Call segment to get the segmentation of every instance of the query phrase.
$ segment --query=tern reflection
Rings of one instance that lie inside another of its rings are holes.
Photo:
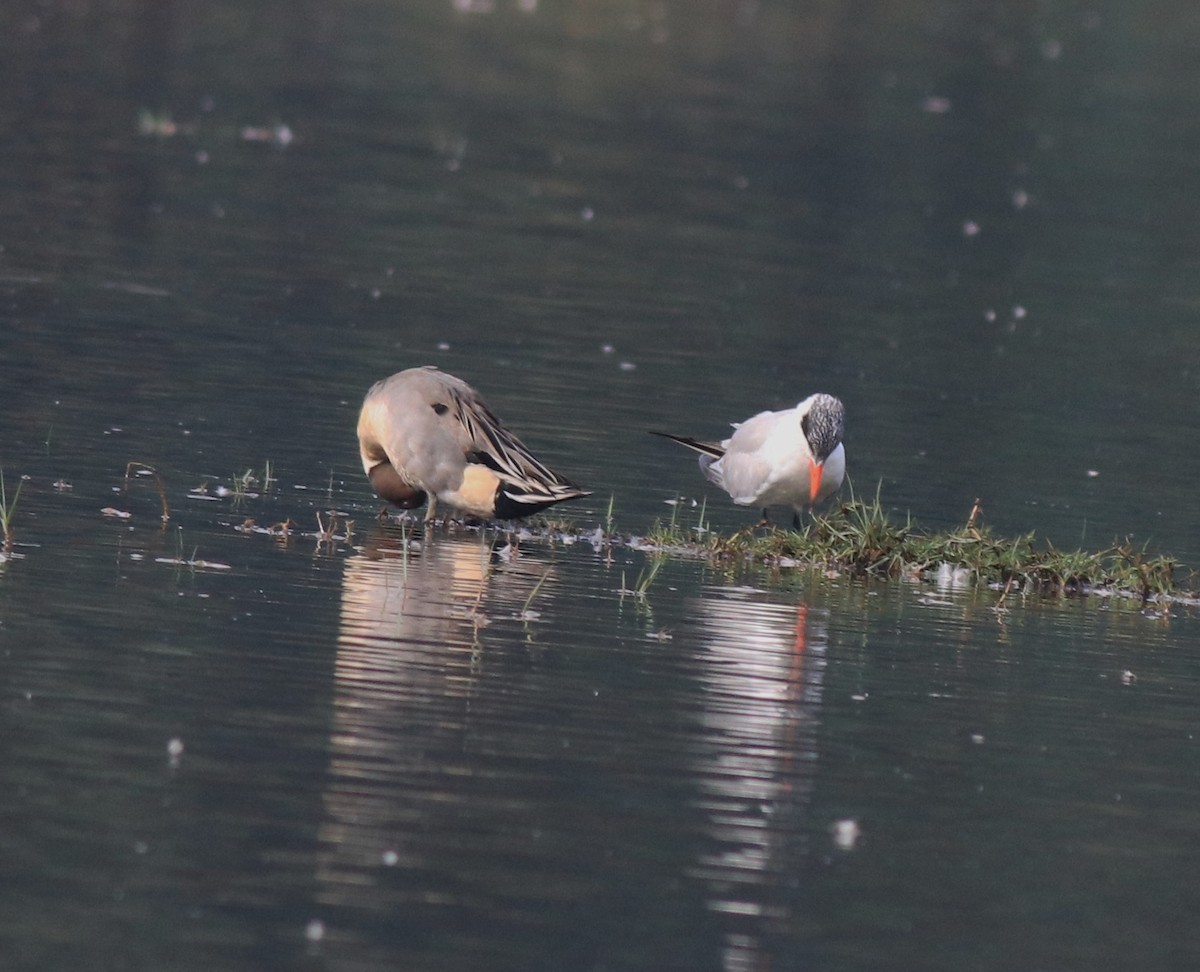
[[[357,906],[368,905],[381,865],[420,869],[429,863],[419,835],[437,827],[437,816],[451,812],[466,796],[453,790],[453,780],[463,777],[469,762],[472,710],[484,668],[485,627],[499,618],[518,625],[525,600],[546,576],[545,563],[505,558],[510,549],[478,535],[411,538],[390,527],[380,529],[345,565],[335,677],[325,820],[320,830],[322,898],[332,903],[352,898]],[[536,592],[540,604],[550,594],[545,584]]]
[[[780,968],[780,956],[768,954],[765,941],[789,919],[788,894],[804,856],[803,831],[817,765],[818,726],[827,639],[826,615],[805,606],[770,603],[762,593],[744,588],[712,588],[696,604],[702,639],[698,677],[703,691],[702,710],[698,716],[703,742],[692,766],[707,841],[690,874],[704,882],[707,907],[720,917],[724,940],[723,967],[728,970]]]

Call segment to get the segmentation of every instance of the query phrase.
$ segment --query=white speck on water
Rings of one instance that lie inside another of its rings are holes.
[[[861,836],[861,829],[857,820],[853,818],[846,818],[833,823],[830,829],[832,834],[834,844],[838,849],[847,851],[854,850]]]
[[[371,298],[378,300],[381,296],[382,292],[380,288],[373,288],[370,292]]]
[[[1095,469],[1089,469],[1085,472],[1088,478],[1096,478],[1100,476],[1100,471]]]
[[[444,341],[438,343],[436,347],[438,351],[449,351],[451,347],[450,343]]]
[[[1025,208],[1030,201],[1028,193],[1022,189],[1018,189],[1014,190],[1011,196],[1011,200],[1014,207],[1019,210]]]
[[[950,112],[952,107],[952,102],[948,97],[934,95],[926,98],[921,102],[921,110],[927,113],[936,114],[944,114]]]
[[[967,221],[963,223],[962,229],[963,235],[971,239],[980,233],[981,229],[980,225],[974,221]]]
[[[994,309],[988,308],[984,313],[984,320],[990,323],[995,322],[997,315]]]
[[[168,761],[171,768],[176,768],[180,763],[185,748],[182,740],[178,737],[172,737],[167,744]]]
[[[628,361],[622,361],[619,365],[619,370],[628,372],[635,370],[637,366],[635,363]]]
[[[1121,672],[1120,678],[1122,683],[1126,685],[1131,685],[1137,681],[1137,675],[1130,670],[1126,669]]]
[[[611,354],[615,353],[615,349],[614,345],[610,344],[605,344],[601,346],[601,352],[604,354]]]
[[[395,850],[389,849],[383,852],[381,856],[381,861],[385,866],[392,867],[396,865],[399,861],[399,855]]]
[[[195,160],[198,165],[206,165],[210,160],[210,156],[207,150],[200,149],[195,154]]]
[[[858,693],[850,695],[851,701],[861,702],[866,701],[869,697],[869,693]]]
[[[985,741],[985,736],[980,733],[973,733],[970,737],[971,742],[977,745],[982,745]]]
[[[309,942],[316,943],[320,941],[325,937],[326,929],[324,922],[319,919],[312,919],[307,924],[305,930],[305,937]]]
[[[584,207],[581,211],[580,215],[582,220],[585,222],[591,222],[595,216],[595,210],[591,207]]]
[[[1021,305],[1015,305],[1012,309],[1012,315],[1015,320],[1023,320],[1027,315],[1027,311],[1025,307]]]

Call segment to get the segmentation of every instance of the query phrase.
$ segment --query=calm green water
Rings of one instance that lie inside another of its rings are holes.
[[[562,514],[591,532],[612,508],[619,531],[644,533],[676,494],[703,500],[716,528],[735,530],[752,517],[705,489],[690,458],[644,430],[716,435],[730,422],[824,389],[846,400],[849,473],[857,486],[934,528],[961,521],[978,497],[995,528],[1097,549],[1124,535],[1200,564],[1197,244],[1200,21],[1190,6],[888,4],[423,2],[392,4],[17,5],[0,13],[0,464],[16,503],[14,558],[0,565],[0,701],[7,755],[0,770],[0,965],[7,969],[682,970],[1194,968],[1198,660],[1195,611],[1156,616],[1125,603],[1016,601],[997,613],[995,593],[668,561],[643,598],[629,592],[648,562],[631,548],[489,533],[378,524],[352,436],[360,396],[377,377],[426,362],[463,376],[552,465],[596,492]],[[159,470],[172,516],[165,528],[153,478],[123,479],[132,460]],[[234,497],[234,477],[270,462],[275,482]],[[297,524],[287,543],[243,525]],[[338,538],[314,534],[338,510]]]

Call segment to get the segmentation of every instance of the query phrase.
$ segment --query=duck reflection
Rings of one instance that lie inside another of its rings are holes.
[[[699,678],[703,693],[702,710],[698,717],[704,742],[692,767],[698,793],[697,806],[705,814],[704,846],[690,873],[705,885],[706,907],[722,917],[723,967],[729,970],[780,968],[782,956],[769,954],[767,940],[789,917],[789,888],[795,884],[798,867],[804,856],[804,815],[810,799],[817,765],[818,719],[826,660],[827,616],[804,606],[771,603],[760,592],[743,588],[712,588],[695,605],[702,635]]]
[[[362,887],[374,884],[381,865],[421,869],[428,856],[411,842],[432,823],[438,812],[452,812],[458,797],[445,783],[462,775],[473,701],[483,669],[482,630],[498,616],[519,622],[522,606],[546,575],[545,565],[507,556],[512,551],[504,541],[493,543],[481,535],[412,537],[391,527],[379,529],[345,564],[335,676],[325,819],[319,834],[322,853],[319,874],[322,900],[363,905]],[[548,594],[544,585],[538,592],[539,601]]]

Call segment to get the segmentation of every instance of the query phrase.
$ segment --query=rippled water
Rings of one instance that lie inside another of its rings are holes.
[[[1187,854],[1197,835],[1195,611],[1144,612],[1133,602],[1005,600],[992,592],[665,559],[595,534],[611,516],[620,535],[642,535],[679,494],[725,531],[751,519],[702,484],[691,457],[645,430],[716,436],[728,423],[823,387],[846,400],[852,482],[931,527],[962,521],[977,496],[995,527],[1097,549],[1124,535],[1197,563],[1194,225],[1195,16],[1181,3],[1150,17],[1121,9],[899,4],[868,11],[838,5],[442,2],[308,7],[211,3],[185,9],[42,4],[0,12],[0,394],[0,457],[16,543],[0,570],[0,709],[7,751],[0,788],[0,966],[24,969],[514,969],[1191,968],[1200,949],[1187,919],[1198,892]],[[543,458],[596,494],[560,508],[565,527],[523,533],[378,521],[352,436],[361,394],[379,376],[425,362],[464,376]]]

